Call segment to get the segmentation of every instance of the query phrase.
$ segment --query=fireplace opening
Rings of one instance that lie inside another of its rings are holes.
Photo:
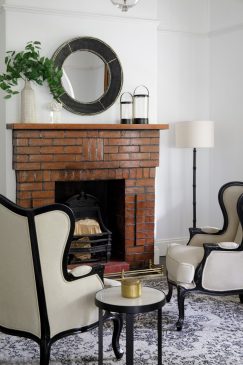
[[[111,260],[116,260],[123,261],[125,257],[125,179],[119,180],[109,180],[75,181],[59,181],[55,182],[55,201],[58,203],[66,203],[66,201],[75,195],[82,193],[94,196],[97,200],[104,225],[112,232],[111,247]]]

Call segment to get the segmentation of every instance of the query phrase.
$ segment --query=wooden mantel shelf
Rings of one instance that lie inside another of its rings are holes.
[[[161,130],[170,128],[168,124],[89,124],[57,123],[12,123],[7,125],[7,129],[18,130],[67,130],[65,129],[74,130]]]

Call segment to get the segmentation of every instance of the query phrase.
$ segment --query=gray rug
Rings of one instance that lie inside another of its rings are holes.
[[[238,296],[222,297],[211,297],[202,295],[190,294],[186,300],[186,315],[184,327],[181,332],[176,332],[175,323],[177,319],[176,291],[171,302],[163,306],[163,365],[243,365],[243,305],[239,303]],[[97,343],[98,331],[95,329],[87,333],[68,337],[57,342],[52,347],[50,365],[79,365],[83,364],[94,365],[98,363],[98,347]],[[156,313],[149,313],[137,316],[135,326],[134,342],[135,352],[135,365],[157,364],[157,325]],[[25,365],[39,365],[39,348],[34,342],[26,339],[0,334],[0,365],[14,364]],[[104,333],[104,365],[125,365],[125,357],[119,361],[115,360],[111,347],[111,336],[112,330],[110,325],[106,325]],[[166,291],[166,280],[145,281],[144,285],[155,287]],[[123,330],[121,338],[121,345],[125,349],[125,335]]]

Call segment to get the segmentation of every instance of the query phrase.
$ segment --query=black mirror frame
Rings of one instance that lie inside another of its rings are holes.
[[[115,52],[104,42],[98,39],[90,37],[79,37],[66,42],[57,49],[52,58],[56,66],[62,68],[63,64],[67,57],[71,55],[74,52],[81,50],[88,51],[93,53],[102,59],[107,66],[110,77],[109,86],[103,95],[99,98],[92,102],[83,103],[72,98],[66,91],[59,99],[65,109],[73,113],[81,115],[89,115],[101,113],[109,108],[116,100],[121,90],[123,82],[123,74],[120,62]]]

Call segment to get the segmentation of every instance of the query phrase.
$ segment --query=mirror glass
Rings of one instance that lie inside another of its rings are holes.
[[[81,50],[73,53],[67,57],[63,64],[62,68],[63,72],[62,83],[64,88],[70,97],[83,103],[87,103],[92,102],[98,99],[107,91],[109,84],[109,73],[108,68],[104,62],[100,57],[93,53],[85,50]]]

